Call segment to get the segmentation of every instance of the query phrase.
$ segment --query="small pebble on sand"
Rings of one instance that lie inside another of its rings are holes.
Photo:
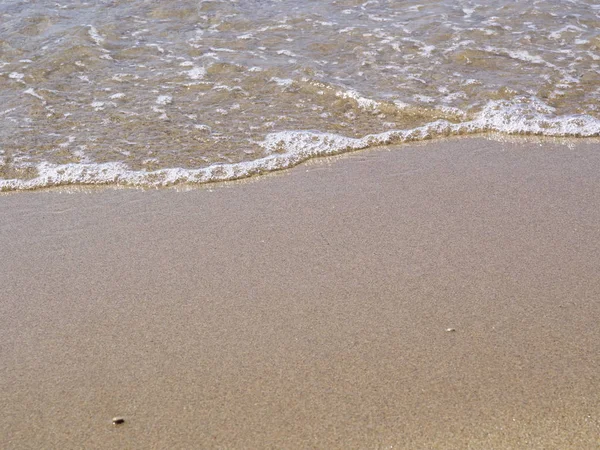
[[[444,331],[449,332],[454,332],[457,330],[454,328],[448,328]]]
[[[125,419],[121,417],[115,417],[112,419],[112,423],[115,425],[119,425],[124,423],[125,421]]]

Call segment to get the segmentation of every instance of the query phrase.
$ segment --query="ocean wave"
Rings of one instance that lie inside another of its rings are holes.
[[[132,170],[121,162],[97,163],[74,163],[58,165],[45,162],[36,165],[37,176],[29,179],[0,179],[0,191],[27,190],[68,185],[115,185],[149,187],[163,187],[183,183],[198,184],[239,179],[292,167],[312,158],[334,155],[378,146],[418,141],[450,136],[467,135],[489,132],[496,132],[511,135],[536,135],[558,137],[600,137],[600,120],[589,115],[554,115],[554,109],[536,98],[519,97],[512,100],[490,101],[474,119],[454,124],[446,120],[437,120],[416,128],[405,130],[392,130],[359,138],[346,137],[338,134],[307,131],[285,131],[268,134],[260,144],[268,155],[264,157],[239,163],[217,164],[195,169],[167,168],[152,171]]]

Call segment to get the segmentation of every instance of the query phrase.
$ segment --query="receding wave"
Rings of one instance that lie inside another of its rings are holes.
[[[26,190],[74,184],[85,185],[118,185],[148,187],[164,187],[182,183],[197,184],[240,179],[292,167],[312,158],[339,154],[379,146],[426,140],[442,137],[492,132],[504,133],[510,135],[537,135],[559,137],[600,137],[600,119],[587,115],[572,115],[554,116],[554,109],[537,99],[518,98],[511,101],[490,101],[473,120],[456,123],[445,120],[435,120],[425,125],[403,130],[391,130],[376,134],[369,134],[359,138],[348,137],[339,134],[308,131],[288,131],[269,133],[259,145],[264,149],[266,156],[260,158],[228,164],[219,163],[195,169],[177,168],[165,168],[152,171],[131,169],[123,162],[54,164],[43,162],[35,165],[35,176],[27,179],[0,179],[0,191]]]
[[[160,0],[112,0],[108,2],[62,2],[39,0],[32,2],[0,2],[0,190],[17,190],[69,184],[110,184],[152,186],[230,180],[290,167],[310,158],[394,143],[488,132],[582,137],[597,136],[600,113],[600,9],[595,0],[518,2],[507,0],[353,1],[319,2],[304,0]]]

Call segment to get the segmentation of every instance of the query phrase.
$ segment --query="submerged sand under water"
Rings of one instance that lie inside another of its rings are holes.
[[[409,133],[419,127],[437,127],[437,121],[446,121],[446,134],[465,134],[489,131],[571,136],[600,136],[600,7],[592,0],[569,2],[550,0],[529,2],[453,0],[386,2],[349,0],[329,2],[279,0],[203,1],[192,0],[71,2],[17,0],[0,4],[0,190],[78,183],[158,185],[173,178],[154,171],[169,169],[188,170],[177,182],[200,183],[205,179],[188,171],[247,163],[281,153],[288,155],[302,142],[303,132],[332,136],[341,146],[347,138],[362,138],[395,130]],[[293,147],[267,145],[282,133],[296,137]],[[447,126],[475,122],[478,126],[460,126],[451,132]],[[418,130],[411,133],[422,140]]]
[[[0,196],[0,295],[0,447],[7,448],[354,448],[597,449],[600,432],[600,284],[596,269],[600,266],[600,154],[592,144],[504,143],[480,139],[461,139],[388,151],[376,150],[318,162],[276,176],[186,192],[118,190],[42,192]],[[126,423],[115,427],[110,420],[121,415]]]

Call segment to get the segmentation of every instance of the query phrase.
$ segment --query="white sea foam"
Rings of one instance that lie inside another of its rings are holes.
[[[567,25],[558,30],[554,31],[547,36],[551,39],[559,39],[561,38],[563,33],[571,31],[574,31],[581,32],[586,31],[582,28],[574,25]]]
[[[97,29],[94,26],[90,25],[88,27],[88,33],[90,37],[96,44],[96,45],[100,46],[105,40],[99,33]]]
[[[168,95],[159,95],[156,100],[156,104],[161,105],[168,105],[172,103],[172,100],[173,102],[172,96]]]
[[[42,96],[35,92],[36,91],[32,88],[29,88],[22,92],[28,95],[30,95],[43,101],[45,100]]]
[[[358,107],[366,111],[375,112],[379,111],[380,103],[372,99],[370,99],[361,95],[357,92],[353,90],[348,90],[344,91],[338,91],[334,94],[338,97],[355,100],[357,103]]]
[[[503,48],[499,48],[488,46],[484,48],[485,51],[496,54],[504,54],[514,59],[515,59],[536,64],[543,64],[549,67],[555,68],[555,66],[549,63],[539,56],[537,55],[531,55],[528,51],[524,50],[512,50]]]
[[[276,52],[278,55],[282,55],[290,57],[295,57],[298,56],[293,53],[293,52],[283,49],[285,50],[280,50]]]
[[[430,104],[435,103],[435,99],[433,97],[419,94],[417,94],[413,96],[413,97],[415,101],[422,103]]]
[[[193,67],[193,68],[182,73],[186,74],[190,79],[195,80],[199,80],[203,78],[206,74],[206,69],[203,67]]]
[[[2,111],[0,111],[0,117],[1,117],[8,114],[9,113],[17,110],[17,108],[9,108],[9,109]]]
[[[165,53],[165,52],[164,48],[163,48],[157,44],[147,44],[147,47],[156,48],[159,53]]]
[[[273,77],[268,81],[273,82],[280,86],[284,87],[288,87],[292,85],[293,84],[293,80],[291,79],[284,79],[276,77]]]
[[[58,143],[58,147],[62,148],[66,148],[70,146],[75,140],[76,138],[73,136],[69,136],[67,141],[59,144]]]
[[[349,140],[341,136],[289,132],[297,137],[280,140],[278,149],[270,154],[280,166],[292,165],[302,145],[308,147],[301,158],[424,137],[417,131],[404,129],[424,125],[427,137],[485,132],[524,133],[558,136],[594,136],[600,119],[600,89],[597,82],[600,54],[597,48],[600,9],[589,1],[567,0],[558,9],[555,2],[500,2],[463,1],[411,2],[403,7],[381,0],[329,2],[283,2],[247,2],[219,0],[182,10],[176,0],[162,0],[149,8],[146,0],[99,2],[72,2],[68,9],[41,28],[19,18],[38,17],[46,24],[45,14],[54,8],[54,0],[22,1],[17,15],[6,23],[0,59],[0,82],[4,102],[0,111],[2,143],[7,156],[0,173],[26,181],[40,167],[40,178],[51,166],[36,166],[40,163],[76,162],[88,165],[79,181],[75,168],[65,171],[73,176],[58,182],[105,182],[93,162],[122,162],[118,183],[153,185],[171,181],[176,166],[194,168],[206,175],[210,162],[216,162],[220,178],[269,169],[274,162],[224,164],[264,157],[273,132],[292,129],[338,133],[363,139]],[[182,180],[197,182],[192,172],[176,170]],[[82,157],[72,153],[78,145],[88,145]],[[146,171],[128,172],[132,168],[146,167]],[[65,146],[70,135],[76,141]]]
[[[466,19],[470,18],[475,11],[475,9],[473,8],[462,8],[462,10],[464,14],[464,18]]]
[[[87,163],[56,165],[44,162],[37,165],[38,176],[31,179],[0,179],[0,190],[23,190],[71,184],[115,184],[136,186],[159,187],[182,183],[204,183],[237,179],[291,167],[311,158],[364,149],[369,147],[430,139],[437,137],[494,131],[509,134],[536,134],[550,136],[562,136],[585,137],[600,136],[600,120],[588,115],[554,116],[554,109],[537,99],[520,97],[512,101],[492,101],[472,120],[459,123],[438,120],[417,128],[405,130],[393,130],[357,138],[346,137],[338,134],[303,131],[287,131],[268,134],[261,144],[267,156],[258,159],[236,163],[218,164],[196,169],[169,168],[152,171],[133,171],[121,162],[95,164]]]

